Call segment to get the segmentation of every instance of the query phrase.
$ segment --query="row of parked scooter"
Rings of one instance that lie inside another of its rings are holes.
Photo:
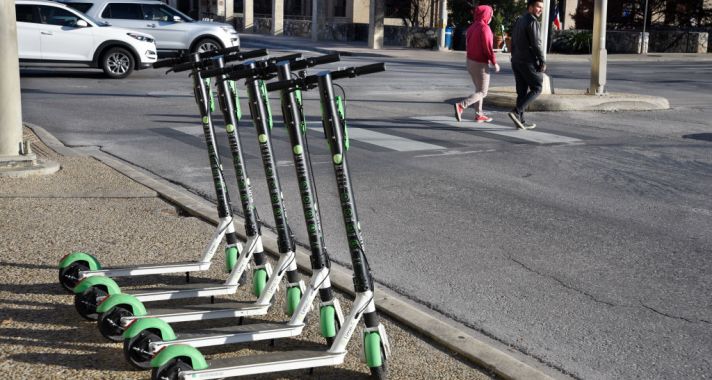
[[[103,268],[93,254],[74,252],[62,258],[59,265],[59,283],[75,295],[75,308],[83,318],[95,320],[102,335],[112,341],[123,341],[124,357],[137,369],[152,369],[152,379],[211,379],[343,364],[346,348],[360,321],[365,321],[362,339],[364,359],[374,378],[386,378],[386,361],[390,353],[387,336],[376,312],[373,282],[365,252],[347,162],[348,139],[342,98],[334,93],[333,81],[383,71],[386,65],[380,63],[306,75],[306,68],[338,61],[338,53],[303,59],[300,54],[265,58],[268,53],[265,49],[242,52],[237,47],[169,58],[154,63],[154,68],[169,67],[172,72],[190,71],[196,103],[200,113],[216,194],[219,222],[210,240],[197,261],[149,264],[126,267]],[[330,260],[326,250],[306,136],[307,130],[300,93],[318,89],[322,113],[322,124],[330,151],[353,269],[355,299],[348,315],[344,316],[330,284]],[[312,273],[307,285],[300,277],[296,263],[294,237],[289,227],[271,138],[272,118],[268,94],[279,90],[283,120],[288,132],[310,247]],[[252,122],[256,130],[277,236],[279,258],[274,267],[267,260],[263,246],[260,223],[254,202],[237,127],[241,117],[237,80],[245,83]],[[327,345],[322,349],[272,352],[264,354],[208,361],[198,348],[300,336],[318,295],[318,325]],[[243,243],[237,236],[229,194],[222,168],[211,114],[216,106],[212,86],[216,89],[217,105],[223,116],[236,177],[246,236]],[[125,290],[113,278],[185,272],[186,285]],[[190,283],[190,273],[208,270],[223,239],[225,243],[225,263],[228,276],[223,284]],[[285,311],[290,320],[273,323],[243,324],[243,317],[266,315],[280,286],[286,287]],[[245,285],[249,267],[254,302],[215,302],[213,297],[235,294],[239,286]],[[208,297],[210,302],[167,308],[151,308],[149,302]],[[210,320],[235,318],[234,326],[209,328]],[[200,321],[207,326],[195,332],[180,326],[181,322]]]

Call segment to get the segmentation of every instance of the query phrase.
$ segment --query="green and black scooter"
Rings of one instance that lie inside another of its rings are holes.
[[[247,242],[247,250],[243,251],[237,239],[230,202],[222,172],[213,170],[212,174],[217,200],[219,222],[216,230],[199,264],[192,262],[142,266],[94,271],[78,271],[79,275],[83,279],[72,288],[75,295],[75,307],[80,315],[88,319],[98,319],[97,304],[111,295],[120,294],[121,290],[115,280],[107,276],[112,274],[125,275],[139,275],[161,273],[186,272],[189,281],[188,272],[195,270],[195,265],[204,266],[206,270],[210,264],[210,260],[219,246],[224,235],[227,242],[226,253],[226,270],[234,274],[238,271],[233,270],[240,257],[249,256],[255,251],[262,252],[260,236],[252,236]],[[135,291],[143,300],[158,300],[174,298],[179,298],[178,293],[185,294],[192,294],[205,288],[207,284],[187,284],[176,289],[156,288]],[[234,291],[242,273],[238,275],[230,276],[223,287],[219,289],[215,288],[215,284],[211,284],[213,295]],[[254,51],[245,53],[235,52],[233,48],[226,57],[231,60],[242,60],[267,54],[266,50]],[[210,147],[211,139],[206,135],[211,166],[221,167],[215,150]],[[178,57],[155,63],[157,67],[176,62]],[[75,261],[72,265],[81,265],[79,261]],[[204,53],[200,53],[201,60]]]
[[[287,278],[285,312],[291,316],[298,305],[304,290],[304,283],[299,278],[294,251],[295,243],[287,222],[286,212],[278,179],[276,165],[269,138],[265,138],[265,133],[269,133],[267,122],[271,117],[259,92],[251,93],[248,88],[250,105],[253,121],[259,132],[260,148],[268,186],[269,194],[276,225],[280,258],[257,300],[250,302],[225,302],[160,309],[146,310],[142,300],[128,294],[112,295],[98,306],[97,310],[101,315],[98,321],[99,331],[109,340],[123,340],[123,334],[130,325],[141,319],[150,319],[152,323],[159,324],[158,319],[168,323],[262,315],[266,314],[271,306],[271,302],[283,278]],[[196,69],[193,73],[193,80],[205,129],[212,131],[212,122],[209,112],[209,96],[202,69]],[[229,68],[240,71],[258,65],[268,67],[283,59],[298,59],[301,54],[293,54],[279,59],[275,58],[234,66]],[[197,55],[194,62],[198,68],[203,67]],[[214,130],[211,135],[214,140]]]
[[[137,368],[150,368],[150,361],[155,354],[169,346],[180,345],[188,345],[192,347],[205,347],[292,337],[300,335],[305,327],[306,316],[311,309],[314,300],[318,294],[321,300],[319,311],[320,330],[329,345],[333,343],[336,333],[343,322],[343,316],[338,300],[334,296],[329,277],[330,269],[330,261],[325,246],[322,230],[315,185],[312,176],[306,141],[306,127],[299,93],[284,90],[281,97],[281,103],[284,122],[290,138],[300,197],[305,218],[311,253],[312,275],[304,293],[291,318],[285,322],[264,323],[188,330],[180,329],[176,332],[174,326],[160,320],[144,319],[132,324],[124,334],[124,357]],[[229,93],[228,82],[224,77],[218,79],[218,94],[223,111],[229,126],[232,121],[232,97],[224,95]],[[293,61],[293,66],[299,70],[319,64],[338,61],[338,55],[326,56]],[[284,61],[277,64],[279,80],[287,80],[291,78],[290,61]],[[218,59],[218,67],[223,67],[222,62]]]
[[[366,326],[362,338],[366,362],[373,376],[380,379],[386,378],[386,360],[391,353],[385,330],[379,320],[373,299],[373,281],[363,248],[363,243],[346,158],[345,121],[333,91],[332,80],[383,71],[385,67],[382,63],[332,72],[323,72],[317,75],[273,83],[267,86],[271,90],[286,89],[290,91],[305,90],[317,85],[320,95],[322,111],[322,122],[331,153],[354,274],[353,278],[356,295],[351,310],[328,350],[301,350],[245,356],[227,359],[218,359],[207,362],[201,353],[195,348],[183,345],[171,346],[159,352],[151,362],[153,367],[152,380],[190,379],[214,379],[236,376],[246,376],[265,373],[343,364],[346,353],[346,347],[362,317]]]

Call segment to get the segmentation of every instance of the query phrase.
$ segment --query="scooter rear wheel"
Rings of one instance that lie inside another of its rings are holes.
[[[97,320],[98,314],[96,311],[98,305],[97,298],[101,297],[105,297],[109,295],[106,290],[95,286],[93,286],[79,294],[75,294],[74,303],[76,309],[80,316],[88,320]]]
[[[121,318],[132,316],[133,314],[129,309],[121,305],[119,305],[104,313],[97,319],[99,330],[103,336],[108,339],[115,342],[119,342],[123,340],[123,333],[125,330],[121,325]]]
[[[124,339],[124,348],[123,346],[124,355],[128,362],[137,369],[147,369],[151,368],[150,362],[153,356],[149,349],[150,343],[162,340],[160,336],[153,331],[149,330],[145,330],[130,339]]]
[[[151,375],[151,380],[178,380],[179,373],[183,371],[192,370],[192,366],[186,363],[180,358],[176,358],[171,360],[164,365],[153,369]]]
[[[62,287],[68,291],[72,292],[74,288],[79,282],[79,271],[86,271],[90,269],[87,263],[83,261],[77,261],[64,268],[59,268],[59,282]]]

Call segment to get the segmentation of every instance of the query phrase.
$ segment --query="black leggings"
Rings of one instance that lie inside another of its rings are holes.
[[[537,71],[537,67],[533,64],[525,63],[518,63],[512,62],[512,69],[515,77],[517,97],[515,111],[521,116],[523,116],[524,111],[530,103],[536,99],[541,94],[542,90],[543,77],[541,73]]]

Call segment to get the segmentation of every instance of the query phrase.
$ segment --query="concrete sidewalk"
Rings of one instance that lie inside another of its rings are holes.
[[[3,276],[0,282],[0,374],[8,378],[78,378],[127,379],[148,378],[148,372],[135,372],[123,358],[120,344],[106,342],[100,335],[95,323],[82,320],[73,308],[73,297],[60,288],[57,282],[57,262],[64,254],[77,250],[95,253],[105,267],[143,262],[194,260],[214,230],[209,217],[192,217],[205,212],[216,214],[215,210],[184,190],[150,177],[97,150],[81,152],[65,147],[41,128],[35,128],[52,150],[25,127],[25,138],[31,140],[38,156],[59,162],[63,168],[54,175],[25,178],[0,178],[0,212],[3,222],[0,232],[4,243],[0,248]],[[383,314],[397,315],[420,327],[414,330],[386,316],[384,323],[391,339],[393,356],[388,363],[390,379],[486,379],[492,377],[530,379],[550,378],[534,363],[527,364],[511,355],[517,354],[480,341],[440,320],[445,318],[418,309],[398,296],[377,288],[377,304]],[[237,356],[258,352],[323,346],[317,325],[318,316],[312,314],[305,334],[297,339],[278,340],[274,348],[266,342],[201,350],[213,358]],[[318,368],[312,376],[302,371],[265,376],[256,378],[298,378],[341,379],[364,378],[369,370],[360,360],[358,339],[352,339],[345,364],[338,367]],[[184,282],[184,275],[119,280],[119,284],[129,287],[158,281],[172,284]],[[258,318],[247,318],[246,322],[287,319],[281,312],[283,294],[278,293],[270,315]],[[225,280],[222,262],[216,262],[208,273],[195,274],[196,280]],[[332,280],[337,288],[350,288],[350,275],[342,268],[334,268]],[[346,311],[350,308],[351,295],[341,292],[339,296]],[[274,237],[265,234],[266,250],[274,249]],[[232,299],[251,299],[248,291],[239,291]],[[298,259],[302,268],[309,265],[303,249]],[[222,321],[214,323],[228,325],[235,321]],[[106,164],[121,168],[123,174]],[[354,337],[360,336],[360,326]]]

